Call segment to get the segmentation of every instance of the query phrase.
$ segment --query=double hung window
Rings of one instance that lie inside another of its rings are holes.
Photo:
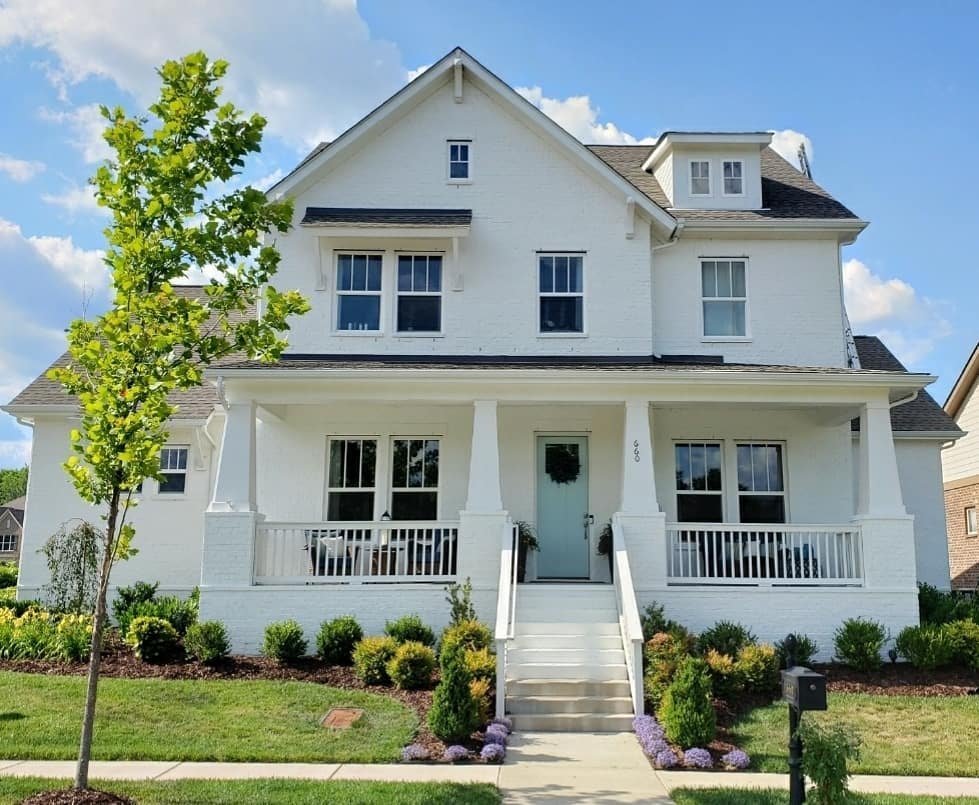
[[[723,338],[727,337],[742,338],[747,335],[746,318],[747,292],[746,287],[746,261],[742,259],[701,259],[703,330],[704,337]]]
[[[539,333],[584,333],[584,317],[583,254],[538,254],[539,301]]]
[[[442,256],[438,255],[418,255],[400,254],[398,258],[397,295],[397,332],[412,332],[437,333],[441,331]]]
[[[438,499],[440,443],[437,438],[399,438],[392,439],[391,516],[393,520],[434,520],[438,518]]]
[[[159,482],[159,494],[181,494],[186,491],[187,469],[187,463],[189,448],[185,446],[170,446],[160,449],[160,471],[163,479]]]
[[[329,452],[327,518],[334,521],[368,521],[374,519],[374,503],[376,487],[376,465],[377,439],[347,438],[330,440]]]
[[[977,511],[976,507],[972,506],[965,509],[966,532],[968,536],[975,536],[979,535],[979,519],[977,519]]]
[[[379,331],[381,314],[382,268],[382,256],[378,254],[362,254],[342,253],[337,255],[336,280],[337,303],[336,326],[337,331]]]
[[[707,196],[711,195],[711,182],[710,171],[711,163],[707,160],[695,160],[690,162],[690,195],[695,196]]]
[[[468,182],[471,177],[471,158],[472,142],[468,140],[449,140],[448,144],[448,176],[450,181],[461,182]]]
[[[743,162],[739,160],[728,161],[726,160],[722,162],[723,180],[723,194],[727,196],[740,196],[744,194],[743,179]]]
[[[686,442],[675,444],[675,468],[677,503],[677,521],[682,522],[723,522],[722,445],[716,442]]]
[[[0,552],[14,552],[17,548],[17,535],[12,533],[0,533]]]
[[[783,463],[783,448],[781,444],[761,443],[737,444],[738,499],[740,523],[784,523],[786,514]]]

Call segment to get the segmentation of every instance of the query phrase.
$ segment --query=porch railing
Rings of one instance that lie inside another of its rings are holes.
[[[255,584],[301,584],[387,582],[447,582],[455,580],[459,522],[355,521],[351,522],[316,522],[306,523],[264,522],[257,527],[255,553]]]
[[[864,576],[861,531],[856,525],[738,524],[716,523],[674,523],[667,526],[667,563],[669,584],[840,586],[862,585]]]
[[[635,715],[641,715],[644,711],[643,674],[643,636],[637,601],[633,583],[627,547],[623,537],[620,523],[613,516],[612,525],[613,535],[614,569],[613,579],[620,630],[625,656],[631,696]]]
[[[498,587],[498,597],[495,628],[496,658],[496,697],[495,708],[497,717],[505,716],[507,650],[515,632],[517,590],[518,590],[517,578],[519,541],[518,527],[509,519],[505,523],[502,536],[500,569]]]

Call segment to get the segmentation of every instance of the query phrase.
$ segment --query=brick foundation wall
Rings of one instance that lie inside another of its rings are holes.
[[[971,536],[967,534],[965,509],[970,506],[975,506],[979,511],[979,475],[946,483],[944,487],[951,581],[952,588],[959,590],[973,590],[979,587],[979,536]]]

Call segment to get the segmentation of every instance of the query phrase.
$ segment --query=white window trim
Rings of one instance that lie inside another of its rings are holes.
[[[728,522],[729,501],[728,496],[728,480],[729,470],[727,466],[727,455],[729,451],[726,448],[725,439],[712,438],[672,438],[672,462],[674,521],[679,522],[679,513],[678,496],[682,494],[710,495],[719,496],[721,500],[721,523]],[[676,449],[677,445],[719,445],[721,453],[721,490],[682,490],[677,488],[676,475]]]
[[[550,251],[543,250],[534,252],[534,280],[536,291],[534,299],[534,315],[536,323],[537,337],[541,339],[568,338],[588,338],[587,291],[587,275],[586,258],[587,254],[584,250],[578,251],[564,251],[560,250]],[[540,257],[582,257],[582,292],[542,292],[540,286]],[[542,296],[555,297],[582,297],[582,332],[545,332],[541,330],[541,324],[540,303]]]
[[[394,253],[393,261],[393,272],[392,285],[394,289],[394,299],[391,326],[393,335],[399,338],[427,338],[444,337],[445,298],[444,294],[446,275],[446,253],[437,251],[409,251],[401,250]],[[442,290],[436,292],[400,291],[398,280],[399,260],[400,256],[411,256],[438,257],[442,258],[440,286]],[[434,331],[401,331],[398,326],[398,302],[401,296],[432,296],[440,298],[439,329]],[[382,290],[384,286],[383,265],[382,259]]]
[[[19,535],[11,533],[0,534],[0,553],[15,553],[18,549],[18,537]]]
[[[979,536],[979,513],[976,506],[967,506],[964,510],[966,536],[972,537]],[[970,529],[970,511],[972,514],[972,526]]]
[[[721,191],[723,196],[728,197],[745,197],[745,162],[741,159],[727,159],[721,161]],[[724,171],[726,164],[736,164],[740,165],[741,171],[740,182],[741,180],[741,192],[737,193],[729,193],[726,191]]]
[[[471,137],[455,137],[446,140],[445,161],[445,170],[446,182],[449,184],[458,185],[471,184],[473,180],[473,171],[474,139]],[[466,178],[455,178],[451,177],[451,146],[454,144],[464,144],[468,146],[468,174]]]
[[[171,492],[163,491],[159,481],[156,482],[156,499],[162,500],[177,499],[181,499],[187,496],[190,478],[190,469],[191,451],[189,445],[179,444],[165,444],[161,450],[185,450],[187,455],[186,464],[185,469],[167,470],[161,466],[160,470],[161,474],[184,474],[184,490],[180,492]],[[144,482],[144,490],[143,495],[145,495],[145,479]],[[134,489],[134,496],[137,494]]]
[[[369,249],[348,249],[336,249],[332,250],[330,287],[332,300],[331,323],[331,335],[339,337],[377,337],[385,335],[386,299],[385,291],[386,283],[390,283],[388,266],[389,256],[387,250]],[[379,291],[339,291],[338,274],[339,270],[338,259],[340,255],[359,255],[376,256],[381,255],[381,287]],[[339,303],[341,295],[378,296],[380,300],[379,307],[378,330],[340,330],[339,325]]]
[[[436,491],[436,515],[434,519],[439,522],[442,518],[443,495],[442,493],[443,469],[442,454],[443,456],[444,439],[437,435],[406,435],[399,433],[388,436],[389,461],[387,463],[388,469],[387,488],[387,504],[386,511],[391,512],[393,508],[393,493],[401,492]],[[394,444],[398,440],[434,440],[439,442],[438,475],[438,484],[434,487],[395,487],[393,478]]]
[[[372,520],[378,521],[383,510],[379,510],[379,489],[378,482],[382,468],[382,464],[380,452],[383,442],[382,437],[376,435],[342,434],[328,434],[326,445],[324,482],[325,490],[323,502],[323,521],[329,521],[329,497],[331,492],[372,492],[374,496]],[[330,461],[333,442],[345,442],[348,441],[375,441],[375,475],[373,487],[335,487],[331,485],[330,470]]]
[[[701,198],[705,198],[713,196],[713,174],[712,161],[708,159],[696,159],[692,158],[688,160],[687,180],[688,178],[688,192],[691,197]],[[708,177],[707,175],[708,191],[705,193],[695,193],[693,189],[693,178],[692,172],[694,163],[695,164],[708,164]]]
[[[740,522],[740,496],[767,496],[780,495],[783,499],[784,523],[791,523],[789,505],[788,453],[786,440],[770,439],[734,439],[733,459],[733,491],[735,495],[735,510],[738,515],[738,522]],[[737,447],[749,445],[760,446],[779,446],[781,450],[782,476],[783,488],[781,492],[769,491],[742,491],[738,482],[737,469]]]
[[[747,343],[753,341],[752,333],[749,285],[750,261],[748,257],[742,256],[714,256],[704,255],[697,258],[697,270],[699,326],[700,339],[701,343]],[[745,281],[745,295],[743,299],[745,306],[745,336],[709,336],[705,334],[704,302],[709,300],[716,301],[742,301],[742,297],[703,297],[702,264],[706,261],[738,261],[744,263]]]

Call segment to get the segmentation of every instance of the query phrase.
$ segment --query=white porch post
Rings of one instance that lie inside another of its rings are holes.
[[[886,400],[866,402],[861,411],[860,420],[858,493],[857,514],[863,516],[902,516],[906,514],[899,477],[890,416],[890,406]]]
[[[503,508],[501,494],[497,404],[496,400],[476,400],[474,404],[469,478],[466,511],[472,513],[499,512]]]
[[[621,529],[633,574],[633,584],[638,589],[659,589],[666,586],[665,516],[662,512],[657,498],[654,467],[654,442],[651,425],[652,413],[648,401],[641,399],[625,400],[621,464],[622,468],[621,507],[616,517]]]
[[[256,490],[256,406],[253,399],[231,402],[227,408],[219,462],[212,500],[205,515],[202,566],[202,588],[218,586],[251,586],[253,582],[256,525],[263,518],[258,512]]]

